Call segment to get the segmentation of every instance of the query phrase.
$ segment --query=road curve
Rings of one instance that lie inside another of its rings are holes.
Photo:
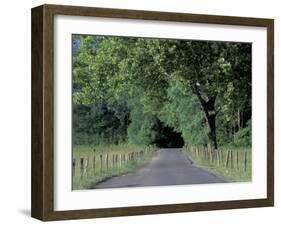
[[[94,188],[107,188],[128,187],[151,186],[176,185],[191,184],[221,183],[226,182],[223,178],[219,177],[207,170],[196,166],[182,153],[181,149],[160,149],[147,166],[141,169],[134,173],[131,173],[111,178],[96,185]]]

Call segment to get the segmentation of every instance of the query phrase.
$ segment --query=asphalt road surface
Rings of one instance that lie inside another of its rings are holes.
[[[105,188],[126,187],[149,186],[177,185],[190,184],[199,184],[216,183],[220,183],[227,182],[222,178],[217,176],[206,169],[204,169],[193,164],[191,160],[182,153],[181,149],[161,149],[152,159],[150,163],[145,167],[141,169],[134,173],[131,173],[111,178],[96,185],[94,188]]]

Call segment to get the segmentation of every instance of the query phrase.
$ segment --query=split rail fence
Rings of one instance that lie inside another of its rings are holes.
[[[90,176],[95,176],[95,174],[99,174],[106,171],[114,169],[122,169],[122,167],[140,159],[154,148],[153,146],[148,146],[140,151],[136,151],[120,153],[94,153],[90,155],[73,158],[72,163],[72,177],[80,177],[80,179],[86,178]]]
[[[188,145],[187,144],[184,148],[189,152],[198,157],[200,157],[207,161],[208,161],[213,164],[219,166],[223,166],[227,168],[231,168],[242,169],[247,172],[248,162],[248,155],[247,151],[245,151],[221,150],[213,149],[209,147],[196,147]]]

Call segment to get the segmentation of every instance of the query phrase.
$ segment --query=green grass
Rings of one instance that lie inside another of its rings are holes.
[[[224,148],[218,149],[221,151],[220,158],[220,163],[216,154],[214,154],[211,160],[210,155],[206,155],[203,151],[199,152],[193,151],[189,148],[188,149],[184,149],[184,151],[195,163],[195,164],[208,167],[214,173],[223,177],[228,181],[237,182],[246,182],[251,181],[252,175],[252,155],[251,148]],[[230,149],[232,152],[233,160],[231,164],[230,152],[229,151],[228,166],[226,166],[228,152]],[[245,152],[247,152],[246,169],[245,168]],[[238,161],[237,158],[237,152],[238,154]]]
[[[115,176],[121,175],[126,173],[133,172],[142,167],[149,161],[156,152],[156,148],[150,148],[149,152],[144,152],[143,156],[139,156],[125,162],[123,158],[121,162],[120,160],[123,155],[126,155],[127,160],[129,153],[135,152],[139,152],[145,148],[137,145],[122,144],[120,145],[107,145],[91,146],[81,145],[73,147],[73,159],[75,159],[75,173],[73,177],[73,190],[85,189],[89,189],[94,188],[96,184],[109,178]],[[81,168],[80,162],[81,158],[88,161],[87,173],[81,173]],[[114,164],[114,156],[118,155],[117,163]],[[94,157],[95,159],[95,167],[93,167]],[[103,155],[102,159],[101,160],[100,155]],[[105,160],[107,155],[108,161]]]

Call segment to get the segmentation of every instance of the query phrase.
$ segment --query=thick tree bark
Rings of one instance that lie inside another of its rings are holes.
[[[197,87],[196,88],[195,86],[194,91],[198,98],[200,102],[204,112],[205,116],[209,129],[209,135],[208,133],[209,139],[213,148],[217,149],[217,145],[216,126],[216,116],[218,112],[215,108],[215,103],[216,97],[210,97],[206,98],[209,100],[204,100],[199,91]]]
[[[209,134],[209,138],[211,142],[213,147],[216,149],[217,149],[217,145],[216,130],[216,116],[214,115],[211,116],[205,116],[208,117],[207,122],[208,120],[208,125],[210,130]],[[206,115],[206,113],[204,114]]]
[[[217,145],[216,128],[216,117],[217,113],[215,109],[215,97],[210,97],[212,98],[208,98],[208,101],[205,101],[201,104],[205,105],[203,107],[207,123],[208,123],[209,129],[209,138],[211,142],[211,145],[216,149],[217,149]]]

